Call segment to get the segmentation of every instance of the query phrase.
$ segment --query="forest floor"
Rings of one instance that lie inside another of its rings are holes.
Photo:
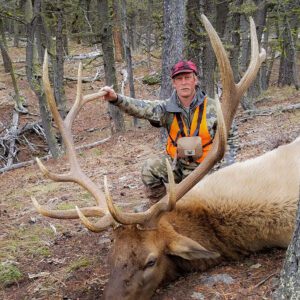
[[[100,299],[109,274],[107,259],[111,245],[111,230],[98,234],[90,232],[77,220],[63,220],[49,219],[38,214],[33,207],[30,197],[34,196],[42,204],[62,209],[71,207],[93,205],[92,197],[85,191],[74,184],[56,183],[43,177],[36,164],[30,166],[6,172],[0,175],[0,298],[5,300],[14,299]],[[157,290],[153,298],[158,300],[207,299],[271,299],[270,295],[276,287],[286,251],[278,248],[257,253],[239,261],[227,262],[205,272],[189,274]],[[118,205],[128,210],[147,202],[140,177],[140,171],[144,160],[152,153],[159,153],[159,130],[142,121],[138,128],[132,127],[132,119],[126,116],[126,130],[123,134],[114,135],[106,142],[98,146],[78,152],[78,158],[84,171],[102,188],[104,175],[108,176],[113,198]],[[260,155],[294,139],[300,135],[300,110],[284,112],[280,108],[300,102],[300,92],[292,88],[281,88],[271,87],[260,99],[256,105],[258,109],[273,109],[273,113],[254,117],[249,116],[239,109],[236,117],[240,139],[239,161]],[[73,126],[76,146],[87,144],[110,136],[110,123],[106,110],[106,104],[98,101],[86,105],[81,111]],[[5,74],[0,64],[0,86],[0,132],[11,123],[13,109],[12,88],[9,76]],[[158,86],[147,86],[142,84],[142,77],[148,72],[145,64],[140,61],[144,58],[134,55],[135,66],[134,71],[137,97],[152,99],[157,98]],[[38,104],[35,96],[28,86],[26,78],[20,75],[18,81],[21,92],[27,98],[29,114],[20,116],[20,126],[38,119]],[[29,151],[27,143],[21,141],[18,157],[21,162],[45,154],[43,141],[32,133],[26,136],[34,145],[36,152]],[[68,162],[66,156],[56,160],[50,159],[45,163],[49,169],[59,172],[68,171]],[[20,60],[16,65],[17,72],[24,74],[24,48],[10,48],[13,61]],[[66,82],[66,94],[69,105],[75,98],[76,88],[74,82]],[[103,86],[103,81],[84,84],[84,94],[93,93]],[[226,275],[233,279],[230,284],[220,280],[210,284],[206,280],[215,275]],[[94,76],[97,65],[93,62],[85,70],[86,75]],[[69,63],[66,69],[72,77],[76,72],[76,63]],[[89,51],[78,47],[73,49],[73,53],[81,53]]]

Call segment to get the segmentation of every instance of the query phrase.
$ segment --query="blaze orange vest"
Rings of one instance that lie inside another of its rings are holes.
[[[180,127],[178,121],[178,116],[175,115],[170,128],[166,148],[167,153],[174,159],[177,153],[177,141],[179,137],[186,136],[195,136],[195,133],[197,130],[199,120],[197,119],[202,117],[199,130],[198,131],[198,135],[202,138],[203,155],[195,162],[202,162],[211,148],[212,144],[211,145],[212,140],[207,127],[206,114],[207,98],[205,98],[203,104],[203,105],[197,107],[194,113],[192,121],[190,128],[190,131],[188,131],[186,125],[182,119],[182,121],[184,134],[182,135]],[[187,133],[190,132],[190,134]]]

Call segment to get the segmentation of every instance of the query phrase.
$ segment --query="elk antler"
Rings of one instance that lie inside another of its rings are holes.
[[[53,116],[54,120],[57,125],[63,139],[66,150],[66,154],[70,163],[70,172],[63,174],[57,174],[48,170],[37,157],[36,160],[40,169],[45,176],[55,181],[62,182],[73,182],[78,184],[91,193],[97,202],[97,206],[93,207],[82,208],[82,213],[87,216],[102,216],[101,220],[93,226],[89,224],[90,230],[99,231],[110,225],[114,225],[115,223],[108,210],[104,194],[102,192],[96,185],[81,169],[77,160],[75,148],[71,131],[72,124],[76,116],[84,104],[88,102],[96,99],[106,94],[107,93],[101,91],[97,93],[82,97],[82,84],[81,79],[82,75],[82,64],[79,65],[78,72],[77,93],[75,102],[64,121],[62,119],[57,108],[51,87],[50,86],[48,71],[48,55],[46,50],[45,52],[43,70],[43,85],[47,101]],[[32,198],[33,203],[38,212],[49,217],[62,219],[79,218],[78,209],[60,210],[51,210],[40,206],[36,200]]]
[[[111,214],[115,220],[121,224],[127,225],[132,224],[142,224],[147,223],[147,227],[153,229],[156,225],[156,220],[162,212],[172,211],[175,208],[177,199],[176,194],[174,175],[172,169],[168,160],[166,159],[167,170],[168,174],[169,188],[168,201],[163,202],[161,201],[149,208],[146,212],[136,213],[123,213],[118,210],[114,205],[108,189],[106,177],[104,182],[105,192],[108,208]]]
[[[218,107],[217,109],[218,129],[211,149],[202,163],[186,178],[176,186],[176,201],[180,200],[184,195],[200,181],[223,156],[225,152],[227,135],[231,127],[234,116],[241,98],[255,78],[260,67],[266,56],[264,48],[259,53],[259,49],[254,21],[250,17],[251,49],[251,58],[249,66],[245,74],[238,84],[235,83],[231,66],[225,50],[219,37],[211,24],[205,16],[201,15],[202,21],[209,37],[218,62],[223,87],[222,104],[223,116]],[[112,203],[108,204],[109,209],[116,220],[123,224],[139,224],[145,227],[150,227],[158,221],[163,212],[168,211],[165,208],[168,201],[168,195],[167,195],[146,211],[142,213],[123,213],[119,212],[113,207]]]

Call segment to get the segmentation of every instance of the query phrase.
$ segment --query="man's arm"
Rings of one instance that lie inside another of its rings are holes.
[[[107,95],[103,96],[103,100],[107,101],[114,105],[118,106],[120,109],[128,114],[137,118],[147,119],[151,122],[159,123],[160,124],[165,111],[164,106],[165,101],[155,100],[151,100],[137,99],[118,94],[110,87],[105,87],[100,90],[107,91]]]

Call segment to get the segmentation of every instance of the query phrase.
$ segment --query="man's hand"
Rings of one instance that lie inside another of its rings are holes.
[[[104,91],[108,93],[107,94],[103,96],[103,100],[108,101],[113,101],[117,100],[117,95],[113,88],[108,86],[106,86],[102,88],[101,87],[100,91]]]

